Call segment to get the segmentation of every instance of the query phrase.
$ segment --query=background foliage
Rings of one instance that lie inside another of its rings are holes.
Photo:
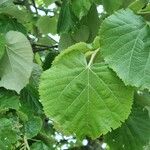
[[[45,0],[1,0],[0,3],[0,149],[3,150],[100,150],[150,150],[150,145],[150,61],[150,1],[148,0]]]

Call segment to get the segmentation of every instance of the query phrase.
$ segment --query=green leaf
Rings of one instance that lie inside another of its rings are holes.
[[[0,148],[4,150],[8,150],[12,149],[12,144],[15,144],[17,141],[18,140],[16,131],[14,130],[13,123],[11,122],[12,121],[6,118],[0,118]]]
[[[103,0],[103,4],[105,11],[109,13],[110,14],[119,9],[122,4],[123,4],[123,0]]]
[[[0,89],[0,112],[3,111],[10,109],[9,108],[17,110],[19,109],[19,105],[20,105],[19,101],[19,97],[13,92],[6,90],[5,90],[1,88]]]
[[[29,15],[25,9],[18,9],[18,8],[15,4],[14,6],[13,0],[2,0],[0,3],[0,14],[4,14],[9,15],[15,18],[20,22],[25,22],[26,19],[28,19],[28,15]]]
[[[75,15],[80,19],[84,16],[87,15],[88,11],[89,11],[92,4],[93,4],[93,0],[72,0],[71,5],[72,5],[72,9]]]
[[[40,131],[42,126],[42,122],[41,118],[37,117],[33,117],[31,118],[25,123],[24,128],[26,137],[30,139],[31,138],[37,135]]]
[[[74,32],[72,35],[72,39],[73,39],[77,42],[75,43],[80,42],[85,42],[89,39],[89,35],[90,35],[88,26],[82,25],[79,27],[80,28],[75,31]]]
[[[3,56],[5,51],[5,43],[4,45],[5,41],[4,43],[5,39],[3,35],[0,35],[0,61]]]
[[[37,26],[40,32],[41,33],[45,34],[49,33],[56,34],[56,24],[57,26],[56,18],[54,17],[46,16],[42,16],[38,19],[37,24]]]
[[[53,61],[58,54],[58,52],[56,51],[50,51],[46,56],[44,61],[43,66],[42,66],[44,71],[50,68],[52,64]]]
[[[70,2],[68,0],[64,0],[62,5],[58,21],[57,28],[57,32],[60,33],[65,33],[69,32],[72,28],[74,28],[75,25],[77,20],[73,13],[71,9]]]
[[[33,65],[32,59],[33,61],[33,56],[32,49],[29,42],[25,36],[22,33],[14,31],[10,31],[6,34],[5,39],[5,49],[6,51],[0,63],[0,78],[1,76],[0,85],[2,87],[6,87],[4,88],[14,90],[19,93],[22,88],[26,86],[26,85],[29,81],[29,77],[30,77]]]
[[[137,12],[143,9],[143,7],[145,7],[148,2],[148,0],[137,0],[135,1],[129,5],[129,8],[135,12]]]
[[[58,48],[59,50],[60,51],[61,51],[69,47],[70,46],[71,46],[76,43],[74,39],[73,41],[71,34],[69,33],[65,33],[61,34]]]
[[[38,91],[35,90],[37,89],[35,89],[30,85],[27,86],[27,87],[22,90],[20,94],[21,94],[20,97],[21,95],[20,100],[21,98],[20,104],[21,102],[21,111],[28,115],[29,116],[38,115],[43,114],[41,103],[39,102],[39,98]]]
[[[40,141],[41,142],[36,142],[33,144],[32,145],[30,148],[32,149],[30,150],[52,150],[53,148],[52,147],[50,148],[42,142]]]
[[[143,106],[143,104],[141,105],[140,106],[141,102],[137,104],[136,101],[135,104],[133,106],[132,112],[129,117],[127,121],[119,128],[113,131],[106,136],[106,141],[110,146],[111,150],[142,150],[144,146],[148,145],[148,144],[150,140],[150,118],[148,114],[148,112]],[[134,100],[137,101],[137,99]]]
[[[122,121],[124,121],[129,115],[132,103],[132,99],[133,93],[132,88],[124,86],[123,82],[103,63],[98,63],[92,64],[97,51],[94,51],[89,62],[88,63],[85,56],[85,52],[90,51],[89,47],[84,43],[80,43],[71,47],[64,51],[54,60],[52,68],[44,72],[41,78],[41,81],[39,89],[40,94],[45,113],[61,128],[65,131],[76,134],[80,138],[87,136],[94,138],[96,138],[103,134],[105,134],[113,128],[114,129],[120,126]]]
[[[88,13],[85,17],[82,18],[81,23],[82,24],[83,24],[87,26],[88,26],[89,30],[89,39],[86,41],[89,43],[93,42],[94,39],[98,33],[100,24],[99,14],[98,14],[96,5],[92,5]]]
[[[143,88],[147,88],[150,89],[150,49],[149,51],[150,41],[149,36],[150,30],[148,26],[142,17],[135,15],[132,11],[128,10],[120,10],[104,20],[100,30],[100,43],[102,52],[106,62],[117,74],[125,83],[126,85],[130,85]]]
[[[11,30],[18,31],[23,33],[26,34],[26,30],[24,26],[16,21],[16,19],[11,19],[5,16],[6,17],[2,16],[0,18],[0,33],[6,33]]]
[[[48,6],[56,1],[54,0],[43,0],[46,6]]]

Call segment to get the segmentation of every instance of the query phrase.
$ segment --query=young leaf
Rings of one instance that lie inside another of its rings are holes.
[[[19,97],[18,96],[14,94],[15,93],[1,88],[0,89],[0,112],[6,110],[10,108],[13,109],[18,110],[19,108],[19,103],[20,105],[19,101]]]
[[[30,139],[31,138],[35,136],[40,132],[42,125],[42,121],[40,117],[34,117],[30,118],[25,124],[24,127],[26,137]]]
[[[77,19],[76,18],[73,13],[71,9],[70,2],[68,0],[64,0],[62,5],[58,21],[57,28],[58,33],[66,33],[70,31],[74,26]]]
[[[8,150],[12,149],[12,145],[16,143],[18,139],[17,134],[17,133],[14,129],[12,121],[6,118],[0,118],[0,148],[4,150]]]
[[[72,3],[72,9],[75,15],[80,19],[87,14],[90,8],[93,3],[93,0],[72,0],[71,5]]]
[[[33,55],[31,47],[29,42],[25,36],[22,33],[14,31],[10,31],[6,34],[5,39],[5,49],[6,51],[0,63],[0,78],[1,76],[0,85],[2,87],[4,87],[8,89],[14,90],[19,93],[22,88],[26,86],[26,85],[29,81],[29,79],[32,69],[33,65],[32,61],[33,59]]]
[[[149,48],[150,44],[150,40],[149,36],[150,30],[148,26],[142,17],[135,15],[132,11],[128,9],[129,10],[120,10],[112,15],[106,19],[104,21],[100,29],[100,39],[101,49],[106,62],[118,75],[125,83],[126,85],[130,85],[143,88],[147,88],[150,89],[150,52]]]
[[[42,142],[40,141],[38,142],[33,143],[31,147],[30,146],[31,150],[53,150],[55,148],[52,147],[50,148]]]
[[[50,33],[55,34],[56,32],[56,23],[57,25],[56,18],[55,17],[43,16],[41,16],[37,22],[37,26],[40,32],[40,33],[45,34]]]
[[[0,35],[0,61],[3,56],[5,51],[5,43],[4,45],[5,41],[4,43],[5,39],[3,35]]]
[[[110,14],[119,9],[122,4],[123,4],[123,0],[112,0],[114,1],[110,0],[102,0],[103,2],[103,4],[105,11],[109,13]]]
[[[97,63],[93,64],[94,58],[97,51],[94,51],[89,62],[87,62],[86,58],[84,53],[90,50],[87,45],[83,43],[79,43],[69,48],[56,57],[54,62],[52,68],[44,72],[42,76],[39,90],[41,98],[41,101],[44,107],[45,112],[52,120],[66,131],[77,134],[76,135],[80,138],[87,136],[94,138],[98,138],[101,134],[105,134],[113,128],[114,129],[120,126],[121,124],[129,115],[132,103],[132,99],[133,93],[132,88],[126,87],[121,80],[117,77],[115,73],[110,70],[104,63]]]
[[[136,103],[137,99],[135,99],[135,103],[133,106],[132,112],[127,121],[119,128],[113,131],[106,136],[106,141],[110,146],[111,150],[142,150],[144,146],[148,145],[150,138],[150,118],[148,114],[148,111],[144,108],[145,106],[144,107],[141,100],[140,103]],[[137,95],[136,98],[138,97]]]
[[[27,33],[25,27],[21,24],[16,21],[16,19],[8,18],[10,17],[5,17],[1,16],[0,19],[0,33],[6,33],[11,30],[16,31],[23,32],[21,33],[26,34]]]

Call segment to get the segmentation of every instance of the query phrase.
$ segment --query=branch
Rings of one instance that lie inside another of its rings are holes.
[[[36,5],[34,0],[31,0],[34,7],[37,15],[38,15],[38,13]]]
[[[34,53],[41,51],[47,50],[51,49],[58,48],[58,45],[53,45],[51,46],[47,45],[37,44],[33,43],[32,45],[31,43],[33,50]]]

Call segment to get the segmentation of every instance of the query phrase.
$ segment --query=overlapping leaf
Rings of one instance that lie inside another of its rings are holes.
[[[12,92],[11,92],[7,90],[2,89],[4,88],[0,88],[0,112],[3,111],[10,109],[9,108],[17,110],[19,109],[19,97]]]
[[[146,23],[142,17],[136,15],[130,10],[119,10],[119,11],[115,13],[106,19],[104,21],[101,27],[100,32],[100,40],[102,52],[106,62],[117,74],[124,81],[126,85],[130,85],[143,88],[147,88],[150,89],[150,51],[149,46],[150,48],[150,40],[149,36],[150,32],[149,26]]]
[[[72,0],[71,5],[72,3],[72,9],[75,15],[80,19],[87,14],[90,9],[90,8],[94,1],[92,0]]]
[[[4,150],[12,149],[12,147],[17,141],[18,140],[17,133],[14,128],[13,125],[13,123],[11,122],[12,121],[6,118],[1,118],[0,121],[0,148]]]
[[[32,50],[29,42],[25,36],[22,33],[14,31],[10,31],[6,34],[5,39],[5,49],[6,51],[1,61],[0,66],[0,78],[1,76],[0,85],[1,87],[5,87],[5,88],[17,91],[19,93],[22,88],[26,86],[26,85],[29,81],[29,78],[32,70],[33,64],[32,62],[33,56]]]
[[[41,79],[40,87],[39,91],[41,96],[41,101],[44,107],[45,112],[60,128],[71,133],[75,133],[78,137],[82,138],[86,136],[86,135],[90,137],[95,138],[101,135],[101,134],[105,134],[113,128],[114,129],[120,126],[122,121],[124,121],[129,115],[132,103],[132,99],[133,93],[132,88],[124,86],[123,82],[103,63],[99,63],[91,64],[97,52],[94,52],[89,62],[88,63],[84,54],[84,53],[90,50],[87,45],[83,43],[80,43],[73,46],[66,50],[57,57],[54,62],[52,68],[44,72]]]
[[[107,141],[110,146],[110,148],[113,150],[141,150],[145,149],[143,147],[148,145],[150,140],[150,117],[149,117],[147,109],[145,109],[146,105],[144,104],[146,103],[142,103],[142,100],[145,102],[145,100],[140,98],[139,100],[138,96],[137,94],[135,101],[135,103],[133,106],[132,112],[127,121],[119,128],[113,131],[106,136],[106,143]]]

